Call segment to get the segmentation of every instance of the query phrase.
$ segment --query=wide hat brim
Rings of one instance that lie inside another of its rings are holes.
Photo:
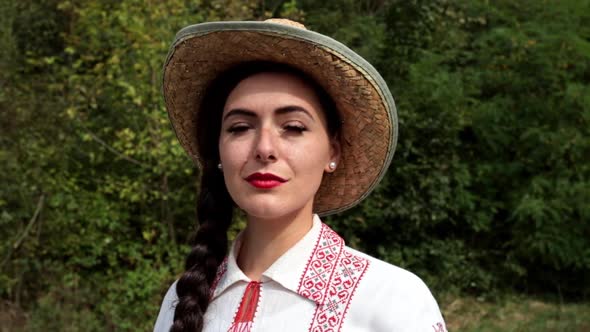
[[[248,22],[212,22],[188,26],[177,33],[168,55],[164,69],[163,90],[166,105],[171,123],[182,146],[197,166],[201,165],[197,141],[199,127],[208,125],[197,123],[201,102],[208,85],[221,73],[241,63],[253,61],[268,61],[287,64],[302,71],[319,83],[333,99],[342,120],[341,137],[341,156],[337,169],[332,173],[325,174],[314,201],[314,212],[323,216],[343,211],[356,205],[372,191],[384,175],[392,159],[397,141],[398,125],[396,109],[393,98],[384,80],[368,62],[344,45],[329,37],[305,29],[273,22]]]

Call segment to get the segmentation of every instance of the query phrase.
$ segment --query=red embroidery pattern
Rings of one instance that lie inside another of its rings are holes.
[[[228,331],[229,332],[250,332],[253,324],[253,322],[242,322],[238,323],[234,323],[230,328]]]
[[[446,330],[443,323],[440,322],[436,324],[436,325],[437,326],[433,325],[432,326],[434,330],[434,332],[446,332]]]
[[[257,312],[260,301],[260,296],[262,283],[253,281],[248,284],[244,293],[240,304],[238,310],[234,316],[233,323],[227,332],[250,332]]]
[[[369,261],[346,250],[343,239],[323,223],[320,235],[300,282],[298,293],[318,303],[309,331],[316,332],[333,332],[340,331],[354,292],[368,267]]]
[[[216,276],[210,288],[209,299],[211,300],[213,297],[218,284],[221,279],[227,270],[227,264],[228,266],[227,259],[227,255],[226,257],[222,262],[218,268],[217,271]]]

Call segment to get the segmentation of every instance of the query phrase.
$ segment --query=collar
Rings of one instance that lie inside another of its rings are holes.
[[[326,225],[322,223],[318,216],[314,214],[312,227],[308,233],[292,247],[274,262],[262,275],[261,282],[275,281],[285,288],[301,295],[319,304],[323,303],[323,294],[327,285],[316,287],[311,291],[304,285],[309,284],[309,277],[313,278],[314,272],[310,272],[310,266],[316,258],[331,254],[330,250],[326,251],[326,246],[321,243],[337,244],[341,251],[344,245],[344,241]],[[240,234],[232,245],[228,256],[218,269],[217,276],[212,286],[212,300],[221,295],[227,288],[240,281],[247,282],[251,281],[237,265],[237,250],[240,246]]]

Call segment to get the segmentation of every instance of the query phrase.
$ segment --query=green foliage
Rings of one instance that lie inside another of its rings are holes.
[[[457,289],[479,293],[505,287],[516,287],[531,291],[562,291],[578,297],[587,295],[589,290],[582,277],[589,269],[590,228],[588,210],[590,188],[588,106],[589,42],[587,26],[590,3],[572,1],[546,6],[533,1],[515,3],[499,2],[452,3],[445,1],[393,1],[374,17],[384,20],[386,41],[383,55],[377,63],[392,88],[400,114],[400,143],[386,180],[362,206],[334,223],[358,246],[424,276],[437,289]]]
[[[590,290],[582,277],[590,271],[590,3],[586,1],[555,1],[549,5],[536,1],[492,1],[452,2],[443,0],[381,1],[238,1],[214,0],[190,1],[96,1],[38,0],[22,2],[0,0],[0,97],[0,297],[27,312],[27,330],[66,330],[88,330],[150,330],[164,292],[181,270],[188,239],[195,226],[196,171],[180,147],[168,123],[160,92],[161,70],[169,43],[178,29],[192,23],[228,19],[262,19],[276,15],[302,20],[309,28],[333,36],[365,56],[384,75],[396,99],[400,120],[400,141],[391,167],[380,187],[356,209],[328,220],[353,246],[420,274],[435,291],[452,290],[483,295],[506,289],[584,297]],[[231,237],[245,221],[240,216],[231,230]]]

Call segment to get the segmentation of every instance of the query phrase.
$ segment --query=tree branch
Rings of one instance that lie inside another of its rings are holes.
[[[40,197],[36,207],[36,209],[32,217],[23,231],[12,246],[8,250],[6,257],[2,261],[0,267],[4,267],[7,262],[14,251],[20,246],[22,242],[28,234],[33,225],[37,219],[42,209],[44,204],[45,194],[42,194]]]
[[[89,134],[91,138],[109,151],[123,159],[130,162],[135,164],[141,167],[149,168],[149,165],[148,165],[137,160],[122,153],[118,151],[114,148],[109,145],[104,141],[97,136],[92,132],[87,129],[86,130],[88,134]]]

